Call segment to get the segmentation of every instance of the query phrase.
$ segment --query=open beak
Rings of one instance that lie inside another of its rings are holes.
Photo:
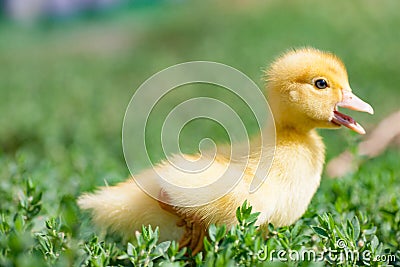
[[[338,103],[335,108],[333,117],[331,121],[336,124],[345,126],[360,134],[364,134],[366,133],[363,127],[359,124],[352,118],[349,116],[339,112],[336,107],[341,107],[346,108],[357,111],[366,112],[373,114],[374,112],[373,108],[370,105],[359,98],[350,91],[346,90],[342,90],[342,101]]]

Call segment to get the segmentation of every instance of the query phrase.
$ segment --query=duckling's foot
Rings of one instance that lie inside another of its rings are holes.
[[[185,227],[185,231],[182,237],[179,241],[179,248],[188,247],[192,251],[192,255],[199,253],[203,248],[203,241],[206,233],[206,229],[200,219],[196,216],[189,216],[179,211],[179,207],[170,205],[162,201],[169,199],[168,193],[161,189],[160,194],[160,199],[158,202],[161,208],[177,216],[179,219],[176,224],[179,227]]]

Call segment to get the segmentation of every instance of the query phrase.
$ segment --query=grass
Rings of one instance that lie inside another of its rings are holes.
[[[292,261],[284,262],[257,259],[257,254],[266,244],[269,250],[301,251],[311,249],[317,252],[327,250],[343,252],[335,241],[342,239],[351,250],[372,251],[371,259],[378,255],[397,255],[391,264],[400,264],[400,215],[398,150],[389,150],[378,158],[368,161],[355,173],[339,180],[324,179],[307,212],[294,226],[277,229],[270,226],[270,239],[264,241],[254,225],[247,206],[243,206],[238,214],[241,223],[222,238],[222,226],[210,229],[210,237],[203,255],[191,258],[178,251],[176,242],[157,244],[157,230],[146,228],[131,245],[93,229],[88,215],[80,212],[76,204],[76,196],[106,183],[111,184],[124,180],[129,174],[123,158],[120,135],[124,111],[134,90],[152,74],[171,65],[190,60],[212,60],[230,65],[244,72],[260,85],[261,70],[278,54],[291,47],[309,45],[336,52],[346,63],[354,91],[373,105],[377,114],[372,117],[360,114],[354,115],[368,128],[397,108],[400,61],[398,50],[399,36],[394,33],[400,23],[398,2],[386,0],[378,3],[374,1],[339,1],[332,3],[309,1],[304,3],[271,1],[263,5],[252,1],[244,4],[221,1],[207,6],[196,2],[189,4],[178,3],[150,6],[114,13],[106,17],[27,29],[5,21],[0,27],[0,86],[1,90],[0,109],[0,266],[64,266],[77,265],[92,266],[160,264],[164,266],[177,266],[185,264],[224,265],[234,264],[249,265],[365,265],[355,261],[338,262],[325,257],[321,263]],[[335,131],[322,131],[330,158],[349,146],[354,146],[354,137],[345,130]],[[204,123],[204,135],[224,140],[224,133],[211,124]],[[185,150],[196,150],[190,136],[198,137],[197,126],[186,129]],[[163,158],[155,141],[148,149],[155,161]],[[157,138],[159,125],[154,124],[149,138]],[[370,260],[369,265],[378,266],[390,263]],[[195,91],[185,97],[204,93]],[[146,166],[144,161],[138,163],[142,169]],[[174,104],[169,99],[165,106]]]

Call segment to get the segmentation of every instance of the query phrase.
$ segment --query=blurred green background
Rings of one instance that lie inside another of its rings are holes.
[[[2,213],[11,218],[14,214],[23,183],[29,177],[43,190],[41,217],[35,218],[34,229],[42,229],[45,218],[63,213],[66,203],[76,212],[64,219],[73,236],[78,235],[79,224],[74,200],[80,194],[106,182],[111,184],[126,179],[129,173],[124,161],[121,142],[121,128],[125,110],[133,93],[151,75],[174,64],[195,60],[206,60],[224,63],[240,70],[262,87],[262,71],[276,56],[293,47],[311,46],[333,52],[343,59],[348,69],[351,85],[356,94],[370,103],[375,109],[375,116],[354,113],[354,117],[368,130],[393,111],[399,109],[400,59],[400,2],[396,0],[315,1],[260,1],[219,0],[211,1],[138,1],[94,12],[78,12],[65,17],[45,16],[29,22],[12,19],[4,15],[0,21],[0,204]],[[326,141],[328,158],[338,154],[357,138],[347,128],[335,131],[320,130]],[[163,158],[157,147],[156,133],[153,147],[149,148],[156,159]],[[223,138],[224,134],[211,125],[202,130],[212,135],[214,130]],[[197,140],[197,131],[194,127],[186,133]],[[330,191],[328,187],[317,198]]]
[[[376,113],[373,117],[362,114],[354,115],[367,128],[399,106],[400,62],[400,35],[396,33],[400,23],[398,12],[400,5],[397,1],[340,1],[322,4],[317,1],[265,1],[219,1],[210,2],[142,2],[137,5],[95,13],[89,16],[84,14],[61,20],[43,20],[29,27],[5,21],[0,26],[0,84],[1,92],[0,143],[2,154],[11,155],[21,149],[34,151],[36,156],[60,163],[74,151],[85,159],[98,157],[98,150],[112,161],[123,163],[121,151],[121,128],[124,112],[130,98],[137,87],[151,75],[171,65],[192,60],[207,60],[220,62],[233,66],[246,74],[262,87],[262,71],[274,57],[293,47],[310,46],[334,52],[342,58],[347,66],[352,87],[355,92],[374,106]],[[321,131],[328,139],[328,155],[339,153],[343,143],[343,131]],[[124,167],[120,164],[119,170],[125,172]]]

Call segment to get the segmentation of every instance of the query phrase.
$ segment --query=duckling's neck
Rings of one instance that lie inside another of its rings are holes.
[[[292,142],[299,143],[299,144],[304,142],[308,143],[311,141],[320,141],[322,144],[321,138],[315,129],[310,127],[305,126],[303,127],[299,126],[295,126],[288,124],[275,124],[276,139],[277,141],[286,142]]]
[[[263,135],[268,136],[272,136],[273,129],[275,129],[275,137],[274,164],[278,163],[279,165],[286,166],[297,167],[301,166],[301,170],[305,168],[315,174],[321,175],[324,161],[325,161],[325,146],[320,136],[315,129],[311,128],[293,127],[287,124],[275,124],[275,127],[266,127],[263,131]],[[270,150],[270,145],[264,146],[266,151]],[[261,153],[265,155],[269,155],[269,153]],[[268,158],[266,162],[268,162]]]
[[[292,153],[291,149],[292,150],[296,150],[300,147],[310,154],[311,158],[315,158],[317,160],[322,162],[324,161],[325,147],[322,139],[315,129],[300,128],[296,127],[292,127],[289,125],[276,125],[276,144],[277,148],[281,147],[288,151],[288,153]]]
[[[275,128],[275,157],[275,162],[281,161],[282,165],[292,166],[292,164],[297,165],[309,166],[311,170],[315,171],[320,174],[321,174],[324,161],[325,161],[325,146],[320,136],[315,129],[311,128],[293,127],[287,124],[275,124],[275,127],[266,127],[263,131],[263,135],[268,136],[273,136],[272,132]],[[270,150],[271,145],[265,145],[265,150]],[[265,155],[269,155],[269,153],[262,153]]]
[[[290,118],[291,119],[287,118],[282,119],[282,118],[275,115],[274,114],[275,119],[274,124],[275,122],[275,126],[276,132],[281,134],[290,133],[296,134],[300,136],[307,136],[313,132],[315,132],[314,127],[314,126],[306,121],[308,120],[300,115],[296,116],[298,117],[292,116],[290,116]]]

